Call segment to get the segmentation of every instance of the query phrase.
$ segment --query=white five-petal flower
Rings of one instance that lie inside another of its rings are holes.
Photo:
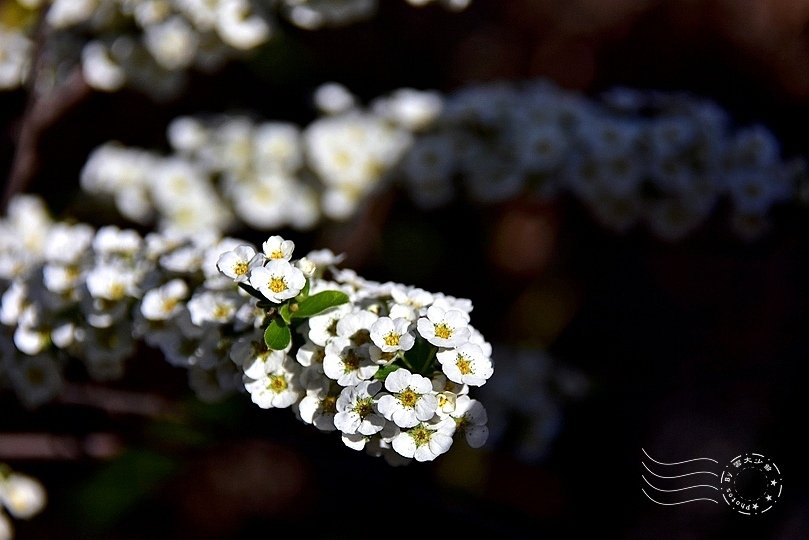
[[[295,246],[293,241],[289,240],[284,240],[281,236],[273,235],[268,238],[262,245],[263,252],[266,258],[270,260],[281,260],[290,261]]]
[[[399,454],[408,458],[415,458],[418,462],[431,461],[440,455],[448,451],[452,443],[452,439],[455,429],[455,422],[450,418],[445,418],[435,424],[425,423],[419,423],[410,429],[404,430],[394,437],[391,443],[394,450]]]
[[[463,311],[456,309],[444,309],[436,305],[431,305],[427,310],[427,316],[420,318],[417,322],[417,327],[419,334],[432,344],[441,347],[451,348],[459,346],[467,342],[470,336],[469,323],[469,315]]]
[[[381,390],[381,383],[377,381],[362,381],[357,385],[344,388],[338,397],[336,405],[337,412],[334,417],[335,426],[345,434],[351,435],[355,434],[370,435],[380,432],[385,424],[385,418],[378,413],[373,397]]]
[[[231,251],[227,251],[221,254],[216,264],[221,273],[237,282],[245,282],[249,277],[249,272],[253,266],[257,266],[254,262],[256,252],[254,248],[248,245],[241,245]]]
[[[266,298],[275,303],[280,303],[299,294],[305,284],[306,279],[302,272],[283,259],[271,260],[267,265],[254,268],[250,273],[250,285],[261,292]]]
[[[449,380],[461,384],[467,384],[471,386],[481,386],[493,375],[493,366],[490,358],[486,356],[479,345],[469,342],[455,349],[440,351],[436,356],[442,367],[442,370]]]
[[[411,322],[404,318],[392,319],[388,317],[380,317],[370,326],[370,337],[374,344],[384,352],[405,351],[409,350],[415,342],[415,337],[407,331]]]
[[[398,426],[402,428],[412,427],[421,422],[429,420],[435,416],[438,405],[438,399],[433,392],[431,380],[421,375],[412,373],[403,367],[389,374],[385,380],[385,388],[391,393],[380,396],[378,403],[378,410],[386,419],[391,420]]]

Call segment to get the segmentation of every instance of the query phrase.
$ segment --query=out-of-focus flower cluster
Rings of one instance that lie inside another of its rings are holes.
[[[14,536],[14,529],[10,518],[27,520],[40,513],[46,504],[47,498],[45,489],[37,479],[13,470],[6,464],[0,462],[0,540],[11,540]]]
[[[43,40],[40,53],[43,57],[37,76],[41,85],[57,86],[71,66],[80,65],[85,80],[91,87],[104,91],[114,91],[128,85],[155,98],[171,98],[181,89],[188,70],[215,71],[228,61],[242,59],[269,41],[277,31],[280,17],[303,29],[345,26],[372,17],[378,8],[377,0],[10,0],[3,4],[0,14],[0,89],[13,89],[23,84],[29,75],[33,59],[32,34],[37,31]],[[463,10],[470,0],[439,0],[450,10]],[[410,4],[421,6],[432,0],[408,0]]]
[[[190,385],[202,400],[215,400],[236,392],[247,392],[260,408],[291,408],[301,420],[325,431],[338,431],[347,446],[385,457],[392,463],[431,460],[450,449],[454,437],[464,437],[473,448],[484,445],[488,432],[485,408],[469,395],[469,388],[483,386],[493,373],[491,346],[470,322],[471,301],[409,286],[365,280],[352,271],[336,268],[340,258],[329,251],[314,251],[299,260],[292,260],[293,242],[272,235],[259,250],[239,239],[212,235],[146,234],[107,225],[96,230],[85,224],[53,221],[38,198],[20,195],[12,200],[7,217],[0,225],[0,273],[4,286],[0,311],[2,326],[0,380],[9,384],[24,403],[34,408],[58,396],[69,359],[81,360],[89,377],[99,381],[121,378],[139,340],[162,351],[169,364],[188,369]]]
[[[286,225],[307,229],[323,219],[342,220],[354,214],[361,202],[385,185],[400,185],[423,209],[437,208],[463,196],[476,204],[493,204],[519,197],[575,197],[605,226],[617,233],[643,226],[662,239],[677,240],[694,231],[721,207],[730,213],[730,226],[743,238],[754,238],[766,230],[774,206],[797,201],[798,178],[806,172],[803,158],[786,159],[774,134],[762,125],[736,125],[726,111],[710,101],[685,94],[616,89],[596,99],[560,88],[544,80],[521,84],[476,84],[444,97],[436,92],[402,88],[363,105],[340,84],[324,84],[313,96],[323,115],[304,128],[281,122],[255,122],[239,116],[181,117],[170,124],[167,135],[174,152],[169,157],[108,142],[89,157],[81,179],[85,190],[112,196],[121,212],[139,222],[157,218],[186,229],[226,227],[240,222],[263,231]]]
[[[92,153],[81,174],[81,184],[86,191],[112,197],[122,214],[140,223],[150,223],[156,216],[162,228],[170,227],[192,232],[203,230],[223,231],[238,223],[260,230],[274,230],[287,226],[305,230],[319,223],[324,218],[343,219],[348,217],[394,166],[409,144],[410,136],[406,131],[373,114],[355,111],[316,120],[304,130],[293,124],[284,122],[255,122],[244,116],[186,117],[176,119],[168,128],[168,138],[174,151],[169,157],[112,143],[104,144]]]
[[[490,430],[487,446],[514,455],[520,460],[535,463],[544,459],[552,449],[553,444],[565,421],[565,408],[567,404],[582,399],[590,392],[591,382],[582,372],[566,365],[541,348],[502,343],[496,343],[494,358],[498,368],[498,376],[490,380],[489,384],[480,389],[479,396],[486,405]]]

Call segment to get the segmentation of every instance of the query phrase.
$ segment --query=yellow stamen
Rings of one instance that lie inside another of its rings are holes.
[[[279,293],[287,290],[287,286],[284,279],[281,277],[272,277],[268,285],[271,291],[275,293]]]
[[[449,339],[453,333],[453,329],[444,323],[434,324],[434,328],[436,337],[443,339]]]
[[[400,342],[400,335],[394,332],[391,332],[383,337],[384,343],[388,346],[398,346]]]
[[[470,360],[462,354],[458,354],[456,360],[456,364],[461,374],[465,375],[468,374],[473,373]]]

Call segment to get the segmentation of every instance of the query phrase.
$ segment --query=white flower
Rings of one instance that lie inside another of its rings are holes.
[[[337,411],[334,417],[334,423],[337,429],[346,434],[351,435],[355,434],[370,435],[380,432],[385,424],[385,419],[378,413],[373,399],[379,392],[382,386],[379,381],[362,381],[357,385],[344,388],[337,399],[336,406]]]
[[[308,319],[309,330],[307,336],[314,344],[325,347],[330,340],[337,336],[337,325],[340,319],[349,313],[351,309],[350,304],[346,303],[338,306],[323,313],[314,316]]]
[[[297,362],[286,356],[283,362],[274,369],[256,380],[244,375],[245,388],[250,394],[253,402],[263,409],[272,408],[286,408],[297,402],[301,396],[302,392],[298,382],[298,376],[302,368]]]
[[[256,255],[256,251],[252,246],[246,245],[237,246],[234,250],[222,253],[217,262],[216,265],[220,272],[238,283],[246,281],[249,276],[249,272],[252,266],[256,266],[254,260]]]
[[[63,377],[57,361],[51,356],[46,354],[39,355],[19,358],[8,370],[9,378],[17,395],[26,406],[33,408],[46,403],[58,395],[62,388]]]
[[[232,321],[235,316],[238,305],[237,298],[232,294],[213,291],[202,291],[196,293],[188,302],[187,307],[194,325],[201,326],[207,322],[220,323],[226,323]]]
[[[455,428],[455,422],[449,418],[445,418],[435,424],[419,423],[409,429],[404,430],[394,437],[391,444],[394,450],[399,454],[408,458],[415,458],[418,462],[431,461],[440,455],[448,451],[452,444],[452,439]]]
[[[135,297],[137,293],[138,276],[130,269],[118,265],[108,264],[102,264],[90,270],[87,275],[85,282],[92,298],[114,301],[122,300],[126,296]]]
[[[174,279],[157,288],[147,291],[144,296],[141,302],[140,307],[141,312],[146,319],[154,321],[166,320],[172,317],[182,310],[184,306],[182,302],[188,294],[188,287],[184,280],[178,279]]]
[[[29,476],[19,473],[13,472],[4,478],[0,477],[0,502],[8,511],[10,515],[18,519],[28,519],[39,513],[44,507],[46,503],[46,491],[39,481]]]
[[[89,252],[95,232],[90,226],[82,224],[74,225],[60,223],[55,225],[48,233],[45,246],[45,251],[50,261],[66,264],[77,264],[81,258],[86,256]]]
[[[312,424],[321,431],[333,431],[338,428],[334,425],[334,417],[337,412],[337,394],[343,387],[333,384],[328,386],[320,388],[310,389],[306,391],[306,395],[298,405],[298,413],[301,419],[308,424]]]
[[[272,260],[279,260],[290,261],[295,246],[293,241],[289,240],[284,240],[281,236],[273,235],[266,240],[262,245],[263,252],[267,259]]]
[[[435,416],[439,401],[432,391],[432,382],[424,376],[413,374],[403,367],[389,374],[385,380],[385,389],[392,393],[382,395],[378,402],[378,410],[386,419],[391,420],[398,426],[402,428],[412,427],[421,422],[429,420]]]
[[[96,89],[111,92],[121,89],[126,81],[126,72],[122,67],[112,56],[109,47],[101,41],[95,40],[86,43],[82,49],[82,60],[81,64],[82,74],[88,85]]]
[[[144,30],[143,43],[158,63],[167,70],[174,70],[188,67],[194,60],[199,40],[198,35],[182,16],[175,16],[156,24],[148,25]]]
[[[31,64],[31,56],[33,45],[30,39],[21,32],[0,27],[0,90],[8,90],[16,88],[22,85],[28,77]]]
[[[446,310],[436,305],[431,305],[427,310],[427,316],[420,318],[417,322],[417,328],[420,335],[432,344],[441,347],[456,347],[468,341],[470,336],[470,331],[468,327],[469,315],[463,311],[456,309],[450,309]]]
[[[217,15],[215,24],[217,32],[224,42],[238,49],[249,50],[265,42],[270,37],[271,31],[268,21],[250,12],[251,6],[248,0],[221,0],[218,5]]]
[[[0,507],[0,540],[10,540],[14,539],[13,528],[10,521],[8,517],[2,510]]]
[[[411,349],[415,342],[415,338],[408,330],[411,321],[404,318],[400,318],[392,319],[388,317],[381,317],[370,326],[370,335],[371,339],[376,346],[384,352],[405,351]]]
[[[303,162],[303,151],[299,128],[293,124],[278,122],[264,122],[257,127],[253,138],[255,167],[260,171],[279,171],[285,173],[293,174],[299,169]]]
[[[492,361],[486,356],[478,345],[468,342],[454,349],[441,351],[437,353],[436,357],[441,364],[443,371],[449,380],[458,383],[467,384],[471,386],[482,386],[493,373]]]
[[[396,90],[388,97],[378,99],[372,105],[374,112],[412,131],[424,130],[432,125],[438,118],[443,108],[443,99],[438,93],[431,91],[421,91],[410,88],[401,88]]]
[[[379,366],[372,362],[367,347],[355,347],[349,339],[337,337],[327,343],[325,351],[325,357],[323,361],[323,368],[325,375],[336,381],[342,386],[350,386],[355,385],[364,380],[370,379],[378,371]]]
[[[456,399],[454,411],[449,414],[456,422],[456,433],[464,436],[470,447],[475,448],[479,448],[484,445],[488,437],[489,431],[487,425],[487,414],[485,409],[479,401],[472,399],[467,395],[461,395]]]
[[[113,225],[109,225],[98,228],[92,243],[93,248],[97,254],[109,257],[116,256],[128,258],[134,257],[143,247],[143,240],[137,232],[131,229],[123,230]]]
[[[322,112],[326,114],[337,114],[348,110],[355,106],[356,99],[344,85],[332,82],[320,85],[316,90],[314,94],[314,102],[317,108]]]
[[[266,298],[275,303],[280,303],[299,294],[305,284],[306,279],[302,272],[285,260],[271,260],[267,265],[254,268],[250,273],[250,285],[261,292]]]

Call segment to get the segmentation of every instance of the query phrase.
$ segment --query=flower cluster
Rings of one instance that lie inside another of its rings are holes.
[[[27,475],[14,471],[5,464],[0,463],[0,540],[9,540],[14,537],[14,530],[9,516],[15,519],[29,519],[41,512],[46,503],[47,496],[44,488],[38,480]]]
[[[80,65],[84,79],[93,88],[104,91],[115,91],[127,85],[158,99],[174,97],[182,87],[188,70],[213,72],[229,61],[243,59],[273,38],[279,31],[279,17],[303,29],[312,30],[327,27],[341,27],[373,17],[377,10],[379,0],[41,0],[9,0],[0,28],[0,90],[17,88],[27,79],[30,68],[32,49],[30,35],[41,17],[48,41],[43,48],[50,63],[54,85],[68,65]],[[440,0],[449,10],[460,11],[468,5],[469,0]],[[407,0],[413,5],[420,6],[432,0]]]
[[[562,428],[567,403],[581,399],[590,391],[591,382],[582,372],[566,365],[541,348],[502,343],[495,345],[498,376],[480,390],[480,397],[486,404],[489,421],[490,433],[487,446],[512,454],[522,461],[535,463],[544,459],[551,450],[554,441]]]
[[[182,117],[172,122],[168,129],[168,139],[174,152],[166,157],[144,150],[124,147],[116,143],[106,143],[92,152],[81,173],[82,188],[91,193],[112,198],[121,213],[139,223],[148,223],[157,218],[162,229],[170,227],[191,232],[202,230],[227,230],[233,224],[242,223],[259,230],[275,230],[287,226],[300,230],[310,229],[324,218],[343,219],[354,213],[358,205],[381,184],[409,144],[410,136],[406,130],[389,124],[376,115],[354,111],[318,119],[303,130],[288,122],[255,122],[244,116]]]
[[[601,224],[618,233],[642,226],[662,239],[679,240],[695,230],[721,207],[730,208],[730,225],[743,239],[756,237],[766,229],[772,208],[796,199],[799,176],[805,173],[804,159],[785,160],[775,135],[762,125],[736,126],[726,112],[709,101],[684,94],[617,89],[594,100],[544,81],[522,84],[474,84],[445,97],[435,92],[404,88],[375,99],[365,107],[343,86],[331,82],[320,87],[313,98],[324,115],[304,128],[285,122],[257,122],[238,116],[176,118],[167,131],[174,152],[168,157],[111,143],[99,147],[90,157],[82,176],[84,189],[114,198],[121,213],[143,222],[154,216],[185,229],[222,227],[240,222],[263,231],[287,225],[307,229],[323,219],[344,220],[354,214],[362,201],[387,185],[400,185],[417,205],[432,210],[463,196],[476,204],[489,205],[520,197],[557,198],[568,195],[580,201]]]
[[[390,462],[429,461],[448,451],[455,437],[463,436],[471,447],[481,447],[488,436],[486,413],[481,403],[469,396],[470,387],[482,387],[492,375],[491,346],[470,323],[471,302],[405,285],[370,281],[335,266],[339,259],[330,252],[314,252],[296,261],[291,260],[293,243],[272,235],[259,250],[245,244],[223,254],[217,262],[220,272],[257,299],[256,306],[266,312],[262,325],[236,339],[230,358],[242,369],[244,386],[254,403],[263,408],[293,407],[299,419],[324,431],[338,431],[346,446],[386,457]]]
[[[246,392],[260,408],[292,408],[300,419],[325,431],[339,431],[347,445],[396,462],[430,460],[447,451],[457,435],[476,448],[484,444],[488,432],[484,407],[469,395],[470,387],[482,387],[492,375],[491,346],[470,323],[471,301],[403,285],[369,281],[336,266],[342,258],[325,249],[293,261],[293,242],[273,235],[258,249],[239,239],[215,236],[151,233],[142,238],[135,231],[53,221],[37,198],[19,195],[10,205],[8,218],[0,223],[0,277],[7,285],[0,301],[0,322],[7,328],[0,337],[0,380],[7,380],[24,404],[35,407],[59,395],[69,358],[81,360],[88,376],[96,380],[119,379],[138,339],[161,351],[171,365],[187,369],[190,387],[204,400],[216,400],[233,393]]]

